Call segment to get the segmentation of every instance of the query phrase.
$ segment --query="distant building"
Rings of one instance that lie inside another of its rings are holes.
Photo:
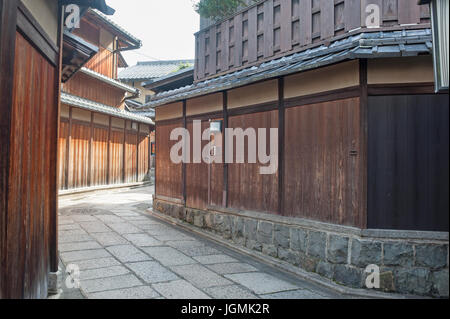
[[[194,65],[194,60],[168,60],[166,61],[154,61],[138,62],[137,65],[126,68],[119,73],[118,79],[122,82],[135,88],[139,89],[142,93],[140,97],[134,99],[134,101],[144,104],[149,101],[150,98],[155,92],[142,86],[142,82],[148,83],[159,78],[164,77],[181,70],[184,67],[189,66],[189,67]]]

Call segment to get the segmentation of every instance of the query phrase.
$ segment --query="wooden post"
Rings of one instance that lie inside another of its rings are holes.
[[[88,159],[88,186],[92,186],[92,165],[93,149],[92,151],[93,145],[94,125],[94,112],[91,112],[90,132],[89,148],[88,153],[89,158]]]
[[[284,78],[278,78],[278,115],[279,119],[278,124],[278,156],[279,160],[278,171],[278,210],[280,215],[283,216],[284,214],[284,148],[285,118],[284,95]]]
[[[182,188],[183,186],[182,192],[184,204],[186,206],[187,195],[186,190],[186,164],[183,160],[182,167]],[[186,100],[183,100],[183,120],[182,118],[183,124],[183,128],[186,129],[187,129],[186,113],[186,104],[187,104]]]
[[[112,122],[112,118],[113,117],[109,116],[108,136],[108,140],[107,159],[107,184],[110,185],[111,183],[110,177],[111,161],[111,132]]]
[[[0,250],[1,259],[0,268],[0,299],[6,298],[10,297],[7,290],[7,280],[8,280],[6,268],[8,262],[6,254],[7,250],[6,235],[6,227],[8,218],[7,205],[9,189],[10,151],[10,139],[12,110],[13,90],[15,50],[17,11],[18,0],[0,0],[0,69],[2,70],[0,74],[0,94],[2,101],[0,104],[0,110],[1,114],[0,119]]]
[[[69,110],[69,119],[68,136],[66,142],[66,157],[65,162],[66,160],[65,167],[65,190],[69,189],[69,177],[70,175],[69,166],[71,162],[70,159],[71,140],[72,132],[72,108],[70,105]]]
[[[59,181],[58,176],[59,158],[58,154],[59,142],[58,142],[60,126],[60,103],[61,85],[63,50],[63,25],[64,15],[62,14],[62,10],[60,7],[58,14],[58,19],[59,23],[58,30],[58,47],[59,51],[58,62],[55,73],[55,100],[56,112],[54,120],[56,124],[56,128],[52,136],[52,140],[54,153],[50,154],[53,164],[50,171],[50,190],[51,194],[50,209],[50,215],[51,213],[49,229],[50,228],[49,240],[50,252],[50,271],[54,273],[58,272],[59,267],[58,244],[58,201]]]
[[[227,91],[223,91],[223,119],[224,123],[223,128],[222,153],[223,159],[223,207],[228,207],[228,163],[226,163],[225,158],[226,146],[225,144],[226,140],[225,138],[226,130],[228,127],[228,96]]]
[[[136,150],[136,182],[139,182],[139,148],[140,142],[139,144],[140,136],[140,123],[137,123],[137,133]]]
[[[126,183],[126,145],[127,127],[127,120],[125,120],[124,127],[124,131],[123,148],[123,166],[122,179],[123,183]]]
[[[368,208],[368,197],[367,186],[368,164],[367,162],[368,158],[368,107],[368,95],[367,72],[367,59],[359,59],[360,69],[360,86],[361,90],[360,101],[360,168],[361,172],[359,181],[353,181],[355,192],[358,192],[360,197],[360,203],[361,207],[359,208],[360,224],[361,228],[367,228]]]

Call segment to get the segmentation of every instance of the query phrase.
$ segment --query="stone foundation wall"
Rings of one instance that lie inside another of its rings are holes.
[[[380,270],[380,291],[439,297],[449,297],[448,236],[422,239],[418,236],[405,236],[405,233],[411,234],[420,232],[399,232],[398,238],[391,236],[387,238],[370,237],[362,235],[363,231],[358,229],[309,221],[303,225],[299,222],[294,225],[287,223],[281,218],[276,222],[277,216],[270,215],[270,221],[254,216],[214,211],[204,211],[187,208],[181,205],[154,199],[154,209],[164,214],[181,220],[204,230],[218,235],[234,243],[276,258],[280,259],[310,272],[314,272],[337,283],[354,288],[364,288],[368,273],[364,272],[368,265],[377,265]]]

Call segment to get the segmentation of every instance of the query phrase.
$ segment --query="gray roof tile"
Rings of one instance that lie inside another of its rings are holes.
[[[134,66],[129,67],[121,71],[118,78],[123,81],[129,80],[142,81],[154,79],[169,75],[170,73],[178,71],[180,65],[185,63],[193,65],[194,60],[172,60],[170,61],[158,61],[138,62],[138,64]]]

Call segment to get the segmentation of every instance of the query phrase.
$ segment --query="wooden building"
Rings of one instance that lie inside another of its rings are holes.
[[[148,106],[156,108],[156,180],[155,211],[177,218],[251,249],[278,258],[342,284],[359,288],[364,287],[365,268],[369,263],[389,268],[387,277],[393,284],[382,289],[405,293],[449,295],[439,290],[439,271],[447,272],[449,189],[449,93],[435,94],[429,7],[414,0],[320,1],[312,0],[265,0],[246,8],[230,18],[203,29],[196,34],[195,81],[193,85],[161,93],[152,98]],[[251,164],[246,163],[176,164],[170,161],[170,149],[177,141],[169,140],[173,128],[185,128],[192,134],[193,120],[202,120],[202,130],[209,127],[209,121],[222,121],[222,133],[225,128],[278,128],[278,172],[272,175],[259,175],[261,163]],[[366,25],[367,18],[377,10],[365,12],[368,4],[378,6],[381,24],[376,27]],[[405,262],[387,260],[388,254],[396,255],[394,243],[403,245],[404,253],[396,256]],[[433,268],[422,260],[441,259]],[[426,254],[431,251],[437,252],[432,257]]]
[[[59,108],[60,84],[63,49],[62,11],[57,0],[0,0],[0,94],[2,101],[0,105],[0,283],[0,298],[46,298],[48,291],[55,288],[49,287],[49,278],[58,272],[57,231],[57,182]],[[87,1],[94,7],[106,11],[107,7],[103,0]],[[75,0],[70,3],[84,5],[88,2]],[[68,65],[77,61],[67,61]]]
[[[75,69],[71,67],[63,68],[63,82],[61,100],[59,147],[59,165],[58,169],[60,190],[71,193],[73,190],[114,185],[139,183],[148,178],[150,166],[150,134],[154,127],[153,122],[150,118],[132,113],[125,109],[125,100],[138,98],[140,91],[117,80],[118,68],[124,66],[120,51],[135,49],[141,47],[141,42],[97,10],[89,9],[84,14],[81,20],[80,27],[64,34],[64,44],[68,51],[67,58],[73,59],[73,42],[77,43],[78,52],[82,46],[89,59]]]

